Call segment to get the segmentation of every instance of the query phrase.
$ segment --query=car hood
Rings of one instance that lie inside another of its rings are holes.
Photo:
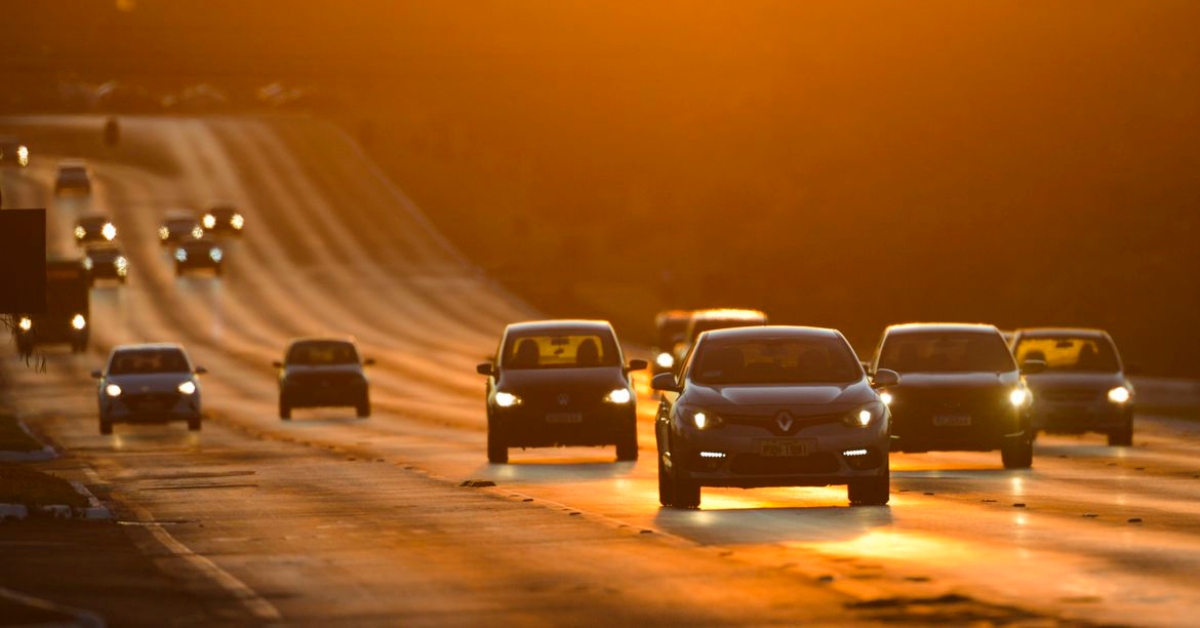
[[[565,388],[581,387],[586,388],[609,386],[615,388],[628,386],[628,382],[622,368],[618,366],[608,367],[576,368],[520,369],[502,369],[496,388],[507,391],[524,390],[534,390],[546,387]]]
[[[1121,372],[1104,373],[1059,372],[1045,372],[1025,376],[1030,388],[1036,390],[1063,389],[1089,389],[1106,390],[1127,384],[1126,378]]]
[[[109,375],[105,379],[104,384],[115,384],[121,387],[124,392],[174,392],[181,383],[194,380],[193,374],[185,373],[144,373],[136,374]]]
[[[729,406],[748,407],[807,407],[818,406],[836,410],[844,406],[855,406],[875,400],[876,395],[864,379],[850,384],[764,385],[739,385],[709,386],[692,383],[688,386],[680,400],[681,404],[715,407]]]
[[[1000,373],[990,372],[940,373],[921,373],[917,372],[901,373],[900,384],[894,388],[952,388],[956,387],[971,388],[979,388],[993,386],[1016,386],[1020,380],[1020,374],[1014,371]]]

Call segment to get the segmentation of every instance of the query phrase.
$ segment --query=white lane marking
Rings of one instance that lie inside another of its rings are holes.
[[[196,553],[174,537],[162,526],[158,525],[151,513],[139,505],[127,503],[134,511],[139,520],[147,525],[145,526],[162,546],[176,556],[186,561],[207,578],[216,583],[228,592],[240,602],[257,618],[267,620],[281,620],[282,616],[276,607],[239,579],[223,569],[206,557]],[[91,467],[84,467],[83,471],[94,483],[102,483],[101,479]]]

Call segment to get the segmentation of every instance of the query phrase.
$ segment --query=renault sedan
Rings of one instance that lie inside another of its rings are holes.
[[[112,348],[104,371],[94,371],[91,375],[99,380],[98,395],[100,434],[112,434],[113,423],[165,423],[175,421],[186,422],[190,431],[201,430],[201,392],[198,376],[206,372],[203,367],[195,367],[183,347],[172,343],[122,345]]]
[[[664,373],[653,377],[652,387],[664,392],[656,420],[659,496],[661,505],[693,509],[700,505],[702,486],[753,488],[757,487],[846,485],[851,505],[883,505],[889,501],[889,410],[873,387],[896,385],[899,375],[882,368],[871,383],[852,348],[839,332],[829,329],[780,326],[711,330],[700,335],[678,374]]]
[[[503,333],[494,360],[477,365],[477,373],[488,376],[486,399],[488,428],[487,453],[491,463],[507,463],[509,447],[596,446],[615,445],[617,460],[637,460],[636,397],[629,373],[649,366],[645,360],[632,360],[626,365],[614,329],[607,321],[551,320],[510,324]]]

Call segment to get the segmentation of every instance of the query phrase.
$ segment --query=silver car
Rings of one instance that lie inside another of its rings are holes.
[[[1134,391],[1113,341],[1105,331],[1093,329],[1061,328],[1032,328],[1017,330],[1012,342],[1012,350],[1019,363],[1044,361],[1044,369],[1025,378],[1032,393],[1033,428],[1052,433],[1074,433],[1097,432],[1107,434],[1109,446],[1132,446],[1134,405]]]
[[[653,377],[652,386],[664,392],[656,422],[660,501],[665,507],[698,508],[702,486],[742,487],[847,485],[850,504],[884,505],[889,501],[889,457],[890,411],[874,387],[896,385],[900,377],[893,371],[881,368],[870,381],[847,340],[836,330],[802,327],[764,326],[703,332],[681,365],[679,377],[667,372]]]
[[[115,347],[111,352],[104,371],[93,371],[92,376],[99,380],[98,395],[100,434],[111,434],[113,423],[165,423],[175,421],[186,422],[190,431],[201,430],[201,389],[197,376],[206,372],[205,368],[194,366],[183,347],[173,343],[123,345]]]

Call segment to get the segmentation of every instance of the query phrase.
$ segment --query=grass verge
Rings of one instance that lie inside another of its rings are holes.
[[[39,451],[44,447],[41,443],[27,433],[17,421],[16,416],[8,412],[0,412],[0,451],[11,451],[24,452]]]
[[[86,498],[78,493],[70,483],[58,477],[32,469],[20,463],[10,463],[0,462],[0,503],[19,504],[29,507],[63,504],[75,507],[85,507],[89,504]]]

